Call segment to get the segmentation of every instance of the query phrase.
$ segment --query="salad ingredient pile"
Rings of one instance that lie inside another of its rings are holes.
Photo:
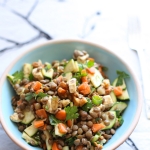
[[[14,112],[10,117],[11,120],[16,123],[19,130],[22,134],[22,138],[31,145],[40,147],[44,150],[101,150],[105,144],[115,133],[117,128],[123,124],[123,119],[122,115],[127,106],[127,102],[130,98],[126,87],[125,78],[129,78],[129,75],[122,71],[117,71],[117,75],[118,75],[112,84],[104,72],[107,68],[98,63],[92,58],[89,55],[86,51],[74,50],[73,57],[70,61],[64,59],[60,61],[56,60],[51,63],[47,62],[44,63],[40,60],[31,64],[29,63],[25,63],[22,70],[18,71],[11,75],[7,75],[7,77],[15,91],[16,95],[12,97],[12,104]]]

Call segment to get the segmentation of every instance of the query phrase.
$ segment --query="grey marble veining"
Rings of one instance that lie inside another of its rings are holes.
[[[1,62],[0,69],[0,74],[1,76],[5,69],[20,53],[37,44],[47,40],[65,38],[76,38],[83,39],[97,43],[98,43],[109,48],[118,52],[122,55],[127,55],[132,56],[132,59],[128,59],[129,63],[135,62],[132,66],[135,70],[135,71],[139,73],[138,60],[134,52],[129,51],[127,44],[127,20],[130,1],[121,1],[117,0],[111,1],[109,0],[104,2],[99,0],[92,0],[94,1],[86,0],[20,0],[0,0],[0,58]],[[150,123],[146,120],[145,116],[145,112],[143,110],[139,123],[131,135],[117,150],[150,150],[149,144],[150,138],[147,138],[150,132],[149,127]],[[14,150],[19,150],[20,148],[11,141],[0,126],[0,138],[3,137],[0,141],[0,150],[9,150],[10,148]],[[150,36],[146,33],[146,41]],[[143,127],[143,122],[145,123],[144,130],[140,129]],[[141,77],[139,74],[139,80]],[[131,12],[131,6],[130,9]]]

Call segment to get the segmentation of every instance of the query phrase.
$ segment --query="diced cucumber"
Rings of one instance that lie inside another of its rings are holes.
[[[49,78],[52,79],[54,71],[52,68],[46,71],[43,67],[42,72],[42,73],[45,78]]]
[[[78,62],[76,61],[74,61],[74,72],[78,72],[79,70]]]
[[[69,150],[69,146],[65,146],[61,149],[64,150]]]
[[[116,102],[112,107],[110,110],[117,111],[119,111],[119,114],[123,112],[123,111],[127,106],[128,105],[124,102]]]
[[[117,96],[118,99],[121,100],[130,100],[130,99],[127,89],[125,89],[124,91],[123,89],[123,94],[121,96]]]
[[[26,132],[30,137],[34,135],[38,130],[39,129],[35,128],[33,124],[32,124],[23,131]]]
[[[7,75],[7,78],[13,87],[14,82],[13,84],[13,82],[14,76],[10,75]]]
[[[33,68],[31,64],[27,63],[25,63],[23,67],[23,70],[24,78],[29,78],[29,77],[31,73]]]
[[[95,68],[94,67],[95,71],[94,75],[88,74],[89,77],[94,87],[97,88],[99,85],[100,87],[101,82],[102,84],[103,79],[104,79],[99,71]]]
[[[105,112],[106,114],[106,120],[107,120],[111,123],[107,126],[103,123],[105,122],[102,122],[105,126],[106,127],[101,130],[111,129],[115,123],[116,119],[116,112],[111,110],[107,112]],[[109,118],[108,113],[110,113],[115,116],[113,117],[115,118],[111,119]]]
[[[97,134],[93,136],[91,142],[93,143],[97,141],[100,137],[101,136]]]
[[[46,138],[46,144],[47,150],[51,150],[52,148],[52,146],[49,142],[50,137],[51,139],[50,132],[49,134],[48,130],[47,130],[43,131],[43,132]]]
[[[18,113],[15,112],[15,113],[10,116],[10,119],[14,122],[21,122],[21,120],[19,118]]]
[[[22,138],[25,139],[26,142],[34,146],[37,146],[38,144],[38,142],[33,138],[29,136],[24,132],[22,134]]]
[[[72,73],[71,72],[67,72],[65,75],[65,76],[68,82],[72,77]]]
[[[117,99],[122,100],[130,100],[130,99],[126,86],[124,79],[123,80],[123,84],[119,86],[122,88],[123,92],[124,93],[120,96],[117,96]],[[114,80],[113,85],[113,86],[117,86],[116,85],[118,78]]]
[[[78,72],[79,70],[78,63],[72,59],[66,64],[66,65],[64,69],[64,73],[71,72]]]
[[[110,95],[114,104],[115,102],[116,104],[117,100],[116,95],[115,95],[113,91],[112,92],[111,90]]]
[[[32,111],[25,109],[23,113],[24,115],[24,117],[22,121],[20,121],[24,124],[29,124],[35,117]]]
[[[121,85],[119,85],[123,90],[126,89],[126,85],[124,79],[123,80],[123,84]],[[116,86],[118,79],[119,78],[116,78],[113,83],[113,84],[111,85]]]

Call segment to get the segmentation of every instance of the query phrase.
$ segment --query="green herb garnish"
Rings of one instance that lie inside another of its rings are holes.
[[[86,112],[90,110],[93,106],[92,101],[89,99],[87,99],[87,103],[82,106],[82,110],[86,111]]]
[[[124,121],[125,120],[121,117],[123,116],[119,116],[118,120],[120,125],[122,125]]]
[[[129,78],[129,75],[127,74],[123,71],[118,71],[117,69],[118,79],[116,85],[117,86],[124,84],[123,83],[123,79],[128,78]]]
[[[61,122],[61,121],[55,118],[54,115],[50,115],[49,117],[50,123],[51,125],[55,125]]]
[[[34,77],[32,73],[30,73],[29,77],[29,81],[33,81]]]
[[[25,100],[30,101],[33,97],[34,99],[38,98],[42,98],[49,95],[45,94],[47,93],[43,93],[41,92],[37,94],[35,93],[30,93],[32,92],[28,93],[25,95]]]
[[[20,80],[21,81],[22,80],[24,75],[22,71],[18,71],[16,72],[11,76],[15,77],[11,80],[13,80],[13,83],[15,83]]]
[[[66,117],[66,121],[72,119],[77,119],[79,115],[77,112],[78,112],[77,106],[71,106],[73,107],[68,106],[66,108],[65,106],[66,115],[67,113]]]
[[[74,141],[78,138],[74,137],[69,137],[71,138],[67,138],[65,141],[65,144],[66,142],[68,146],[72,146],[74,143]]]

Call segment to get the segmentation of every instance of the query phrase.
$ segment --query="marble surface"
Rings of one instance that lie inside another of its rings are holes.
[[[148,0],[136,0],[138,1],[130,0],[104,0],[106,1],[98,0],[30,0],[0,0],[0,70],[0,77],[8,65],[22,52],[27,50],[35,45],[47,40],[68,38],[83,39],[99,44],[113,51],[118,55],[122,55],[125,61],[130,64],[132,68],[136,73],[139,79],[142,87],[141,69],[140,71],[139,62],[136,52],[129,49],[128,42],[128,36],[127,32],[128,26],[128,17],[133,14],[138,16],[140,20],[142,28],[142,39],[143,47],[145,50],[145,58],[148,64],[150,61],[150,28],[150,20],[148,14],[150,14],[149,5]],[[143,110],[138,124],[133,132],[127,140],[121,145],[116,150],[150,150],[150,120],[147,120],[145,112],[144,105],[143,106]],[[0,150],[21,150],[6,134],[0,125]]]

